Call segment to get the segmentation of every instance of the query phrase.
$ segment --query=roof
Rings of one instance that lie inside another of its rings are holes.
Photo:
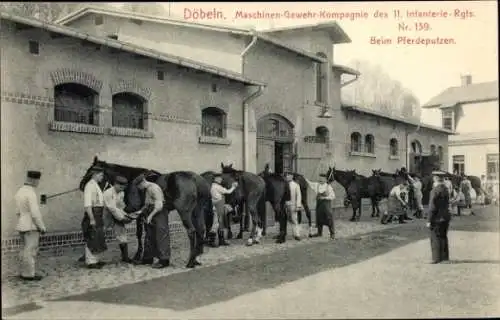
[[[488,131],[484,131],[467,133],[460,133],[452,137],[450,137],[450,141],[461,141],[468,140],[466,141],[475,140],[494,139],[498,139],[499,137],[499,132],[496,130],[492,130]]]
[[[187,27],[241,35],[250,37],[255,36],[259,39],[300,55],[304,56],[318,62],[326,62],[326,60],[306,51],[277,40],[262,32],[251,29],[233,27],[214,24],[199,23],[189,22],[185,20],[140,14],[122,10],[116,10],[89,6],[80,9],[66,16],[55,21],[58,24],[64,25],[76,20],[88,14],[100,14],[130,19],[134,19],[162,24],[175,25]]]
[[[400,117],[393,116],[385,114],[381,112],[366,108],[350,105],[343,104],[341,109],[348,111],[355,111],[370,115],[377,117],[386,119],[414,126],[428,129],[451,135],[455,134],[455,132],[439,127],[426,124],[419,122],[413,121]]]
[[[1,12],[1,18],[7,20],[41,29],[94,43],[147,57],[193,69],[202,71],[206,73],[222,77],[249,85],[254,85],[263,86],[266,84],[251,79],[234,72],[188,59],[135,45],[121,41],[103,37],[88,34],[75,29],[47,22],[32,18],[27,18],[18,16],[3,12]]]
[[[359,71],[352,68],[346,66],[338,65],[334,64],[333,66],[332,64],[332,69],[336,71],[341,71],[342,73],[359,76],[361,73]]]
[[[306,29],[317,30],[323,30],[327,31],[332,39],[335,39],[333,43],[350,43],[353,41],[349,37],[336,21],[331,21],[329,22],[321,23],[305,25],[287,27],[267,29],[260,31],[265,33],[286,32],[291,32],[296,31],[302,29],[302,30]]]
[[[498,86],[498,81],[490,81],[492,82],[487,82],[472,84],[464,86],[452,87],[448,88],[438,95],[434,97],[428,102],[421,107],[423,108],[430,108],[445,105],[454,105],[458,104],[484,102],[498,100],[499,93]]]

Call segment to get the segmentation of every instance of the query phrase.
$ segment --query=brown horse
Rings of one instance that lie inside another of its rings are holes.
[[[227,180],[228,183],[237,182],[244,200],[246,213],[250,215],[252,222],[252,227],[249,239],[247,241],[247,245],[251,246],[255,243],[259,243],[262,236],[265,235],[264,227],[266,216],[265,200],[266,184],[263,178],[255,174],[249,172],[237,170],[232,167],[232,165],[225,166],[221,162],[221,169],[223,176],[223,180]]]
[[[159,174],[158,172],[140,168],[129,167],[100,161],[95,157],[93,163],[84,176],[79,186],[84,186],[88,179],[90,170],[97,165],[104,168],[105,176],[104,183],[110,184],[117,175],[125,176],[130,182],[125,190],[126,213],[136,211],[142,208],[144,204],[144,193],[139,190],[135,183],[135,179],[142,173],[147,173],[147,180],[156,183],[162,188],[165,198],[164,206],[168,211],[176,210],[181,218],[183,224],[187,231],[190,242],[190,251],[188,261],[186,267],[191,268],[201,264],[197,259],[203,252],[203,238],[205,231],[205,217],[211,207],[210,186],[202,177],[192,172],[180,171],[174,172],[164,175]],[[136,260],[141,256],[143,248],[144,219],[138,218],[136,222],[137,226],[136,234],[138,241],[138,248],[135,258]]]

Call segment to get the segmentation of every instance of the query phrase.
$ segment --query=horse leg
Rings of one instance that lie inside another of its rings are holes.
[[[353,197],[351,197],[351,202],[353,213],[351,219],[349,221],[353,222],[356,221],[356,212],[360,207],[360,199]]]
[[[302,204],[308,220],[309,235],[312,235],[312,218],[311,211],[307,203],[307,202],[304,201]]]
[[[376,217],[380,217],[380,206],[379,208],[380,200],[382,199],[376,199],[376,204],[375,202],[376,210]]]
[[[143,241],[142,237],[144,232],[143,227],[144,224],[141,216],[136,219],[136,234],[137,242],[138,244],[136,253],[133,258],[134,261],[139,261],[142,259],[143,253]]]
[[[196,231],[195,235],[195,239],[194,250],[195,248],[194,257],[194,265],[202,265],[196,258],[203,254],[204,248],[204,243],[203,239],[205,232],[205,210],[208,210],[209,206],[208,200],[204,205],[202,201],[198,201],[195,211],[193,211],[194,215],[192,216],[192,220],[194,227]]]
[[[362,210],[362,198],[360,198],[358,202],[358,213],[356,217],[356,221],[359,221],[361,216]]]
[[[194,268],[196,265],[195,261],[196,255],[196,230],[192,222],[192,212],[188,211],[180,211],[177,209],[179,215],[181,219],[183,225],[186,229],[190,244],[190,250],[187,264],[185,268]]]

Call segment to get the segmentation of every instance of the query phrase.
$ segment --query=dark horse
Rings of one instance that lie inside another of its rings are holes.
[[[205,231],[205,215],[210,211],[207,209],[211,207],[210,186],[202,177],[192,172],[180,171],[162,175],[155,171],[139,168],[124,166],[105,162],[99,160],[95,157],[93,163],[86,173],[80,184],[81,190],[90,177],[89,171],[96,165],[100,166],[104,168],[104,184],[112,183],[117,175],[125,176],[129,181],[125,191],[126,212],[131,212],[139,210],[144,206],[144,192],[139,190],[136,185],[135,181],[141,173],[145,173],[148,181],[153,182],[159,185],[163,191],[165,198],[164,206],[168,211],[176,210],[181,218],[183,224],[187,231],[190,242],[190,251],[187,266],[185,267],[192,268],[200,264],[197,259],[203,252],[203,238]],[[136,220],[137,228],[136,233],[138,241],[138,249],[134,259],[138,260],[143,250],[142,236],[145,221],[141,217]]]
[[[293,172],[293,180],[299,185],[301,192],[302,206],[306,214],[307,220],[308,218],[308,224],[310,230],[312,226],[312,218],[311,211],[308,205],[308,184],[305,178],[302,174],[295,172]],[[302,222],[302,213],[300,210],[298,213],[298,223],[301,224]],[[264,172],[269,172],[269,165],[267,164],[265,168]]]
[[[265,182],[266,189],[265,190],[265,201],[270,203],[275,213],[275,221],[280,221],[280,232],[284,226],[285,228],[287,223],[286,216],[286,212],[285,203],[291,199],[290,193],[290,189],[289,184],[283,176],[279,174],[270,172],[268,163],[266,165],[264,171],[258,175],[263,178]],[[265,217],[263,223],[263,230],[266,230],[266,223],[267,217]],[[283,241],[284,234],[280,234],[278,237],[278,241]],[[283,222],[285,225],[283,226]]]
[[[243,197],[245,206],[245,212],[250,215],[252,222],[252,227],[250,236],[247,241],[247,245],[253,245],[253,243],[259,243],[262,235],[266,235],[264,231],[266,214],[265,205],[265,200],[266,184],[263,178],[255,174],[249,172],[237,170],[232,168],[232,164],[227,166],[221,163],[221,169],[223,176],[223,181],[225,180],[229,185],[233,182],[238,182],[238,187]]]
[[[380,216],[380,210],[378,204],[383,197],[384,191],[384,186],[381,180],[375,176],[366,177],[357,173],[353,170],[344,171],[335,169],[335,167],[329,167],[327,174],[328,182],[337,181],[345,189],[348,201],[352,204],[353,214],[350,221],[359,221],[361,216],[361,200],[368,197],[371,201],[372,209],[371,217],[376,217]]]

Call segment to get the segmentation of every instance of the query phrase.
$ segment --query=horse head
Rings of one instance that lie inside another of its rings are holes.
[[[335,167],[330,167],[330,165],[326,173],[326,175],[327,183],[331,183],[335,181]]]
[[[108,184],[112,184],[115,178],[111,176],[109,169],[109,167],[105,161],[99,161],[97,157],[98,156],[95,156],[92,163],[89,168],[88,168],[80,181],[79,185],[79,189],[83,192],[86,184],[92,177],[92,171],[94,167],[98,166],[103,168],[104,170],[103,172],[104,176],[103,180],[99,183],[100,188],[103,190],[107,189]]]
[[[372,172],[372,176],[379,177],[380,177],[381,173],[382,170],[380,169],[373,169]]]

